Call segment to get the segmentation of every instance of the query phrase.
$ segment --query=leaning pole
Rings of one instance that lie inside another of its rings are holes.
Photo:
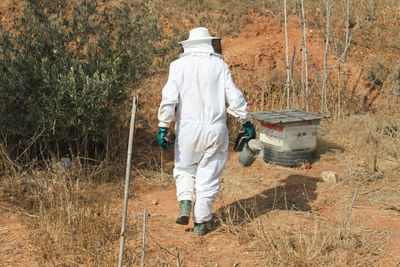
[[[119,256],[118,267],[121,267],[122,265],[124,249],[125,232],[126,220],[128,202],[131,167],[132,148],[134,132],[135,124],[136,110],[137,104],[137,100],[136,95],[133,99],[131,114],[130,128],[128,146],[127,158],[126,173],[123,208],[122,221],[121,232],[120,247]]]

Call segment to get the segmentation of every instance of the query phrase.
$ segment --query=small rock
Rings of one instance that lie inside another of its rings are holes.
[[[62,168],[67,169],[71,169],[72,167],[72,160],[69,158],[64,157],[60,159],[60,163],[59,163]]]
[[[309,162],[305,162],[307,163],[303,163],[301,166],[301,169],[311,169],[311,164]]]
[[[369,21],[373,21],[374,19],[374,17],[370,15],[367,15],[365,19],[365,20]]]
[[[335,184],[337,181],[337,173],[332,171],[324,171],[322,172],[321,172],[320,176],[323,181],[330,184]]]
[[[158,200],[153,200],[152,204],[154,205],[158,205],[159,204]]]

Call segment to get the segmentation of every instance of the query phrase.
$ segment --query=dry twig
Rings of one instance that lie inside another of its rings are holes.
[[[17,210],[10,209],[6,207],[2,206],[0,206],[0,208],[2,208],[3,209],[11,212],[15,212],[19,214],[27,216],[33,218],[39,218],[39,216],[31,214]]]
[[[168,249],[160,245],[150,233],[148,230],[147,233],[149,236],[155,243],[160,249],[164,250],[169,254],[175,257],[176,257],[176,255],[168,250]]]

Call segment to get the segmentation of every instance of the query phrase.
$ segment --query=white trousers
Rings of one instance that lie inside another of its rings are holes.
[[[193,213],[193,218],[195,223],[200,223],[208,221],[212,218],[212,206],[217,197],[219,191],[220,185],[219,179],[222,175],[224,166],[226,162],[228,153],[228,133],[225,121],[214,123],[181,123],[177,126],[175,148],[175,160],[174,177],[176,180],[176,188],[178,201],[186,200],[195,201]]]

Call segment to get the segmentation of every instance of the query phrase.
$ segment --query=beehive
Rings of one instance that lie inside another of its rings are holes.
[[[261,112],[253,113],[252,115],[254,119],[260,122],[260,140],[262,143],[264,150],[264,158],[266,161],[270,161],[265,155],[271,155],[272,152],[274,157],[278,157],[277,162],[279,161],[279,157],[286,158],[299,162],[309,161],[310,155],[313,154],[317,144],[316,136],[325,132],[320,125],[320,120],[328,117],[323,115],[315,114],[300,110],[290,109],[286,110]],[[291,162],[289,165],[294,165]]]

